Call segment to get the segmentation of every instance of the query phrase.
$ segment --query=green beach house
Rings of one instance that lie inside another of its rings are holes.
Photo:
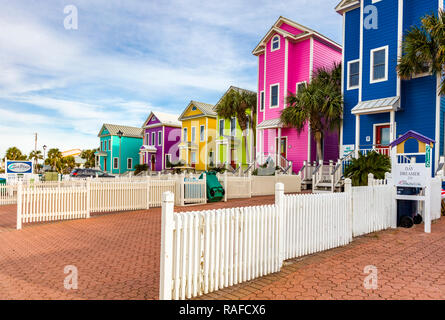
[[[134,171],[136,165],[138,165],[140,161],[139,151],[142,145],[142,128],[118,125],[110,124],[103,124],[103,125],[99,132],[100,144],[99,150],[95,153],[96,159],[96,166],[108,173],[116,175],[123,174],[129,171]]]
[[[255,117],[252,117],[252,110],[248,108],[246,113],[249,118],[249,122],[247,128],[244,133],[243,132],[238,122],[237,117],[225,118],[218,116],[217,119],[216,157],[216,166],[222,166],[229,168],[238,169],[240,165],[244,171],[254,161],[255,151],[255,140],[253,128],[256,121]],[[214,111],[223,100],[232,90],[254,94],[256,95],[256,93],[252,91],[231,86],[225,93],[214,107]],[[243,134],[247,137],[243,138]]]

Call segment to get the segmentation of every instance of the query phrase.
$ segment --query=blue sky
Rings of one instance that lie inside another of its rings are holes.
[[[256,91],[257,58],[250,53],[280,15],[312,28],[341,43],[342,18],[333,10],[339,0],[251,1],[112,0],[72,0],[68,1],[50,0],[44,1],[20,0],[10,1],[2,0],[0,15],[0,153],[2,157],[8,147],[15,145],[27,153],[34,148],[34,131],[39,134],[38,148],[44,144],[64,150],[75,148],[85,149],[98,146],[97,134],[103,122],[140,126],[151,111],[160,111],[179,114],[191,99],[214,104],[231,84]],[[78,30],[65,30],[64,25],[64,7],[71,4],[78,8]]]

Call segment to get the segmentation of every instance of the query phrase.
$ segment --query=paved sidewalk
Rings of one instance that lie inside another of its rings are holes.
[[[338,299],[354,300],[359,299],[393,299],[397,300],[416,299],[445,299],[445,218],[432,224],[432,234],[428,235],[423,232],[423,225],[416,226],[412,229],[399,229],[380,232],[357,238],[350,245],[286,262],[281,272],[257,279],[203,296],[197,299],[275,299],[279,300]],[[369,265],[377,266],[378,286],[377,290],[365,290],[364,285],[365,276],[364,268]]]
[[[0,206],[0,299],[158,299],[161,208],[142,211],[107,214],[87,219],[27,225],[20,231],[15,230],[15,206]],[[390,230],[355,239],[350,245],[287,262],[281,272],[216,292],[200,298],[205,299],[445,299],[445,218],[432,225],[432,235],[423,234],[423,225],[408,230],[404,229]],[[270,204],[274,202],[274,196],[234,200],[230,202],[174,209],[178,211],[191,211],[211,208]],[[79,286],[77,290],[67,291],[62,285],[65,278],[64,269],[68,265],[77,266],[79,273]],[[368,264],[378,267],[378,290],[364,290],[363,283],[365,276],[363,270]]]
[[[16,206],[0,206],[0,299],[157,299],[159,290],[159,267],[161,216],[161,209],[157,208],[143,211],[104,214],[86,219],[35,224],[25,224],[23,230],[16,231]],[[226,203],[175,208],[175,212],[238,206],[245,206],[274,203],[274,196],[232,200]],[[63,283],[66,276],[63,269],[68,265],[75,265],[79,273],[78,289],[70,291],[64,289]]]

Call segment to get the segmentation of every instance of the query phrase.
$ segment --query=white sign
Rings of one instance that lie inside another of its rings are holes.
[[[351,145],[342,145],[342,152],[341,156],[342,158],[346,156],[355,150],[355,145],[353,144]]]
[[[393,179],[396,186],[401,187],[418,187],[423,188],[427,186],[428,182],[431,177],[431,168],[427,168],[424,163],[409,163],[405,164],[399,164],[393,167]]]

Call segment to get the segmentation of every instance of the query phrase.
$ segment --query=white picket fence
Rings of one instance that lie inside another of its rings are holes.
[[[363,234],[396,227],[394,201],[389,191],[390,186],[375,186],[352,188],[349,178],[345,185],[346,193],[300,195],[284,195],[284,186],[281,182],[276,185],[275,198],[275,205],[269,206],[234,208],[195,212],[174,213],[173,204],[174,194],[165,193],[162,214],[160,299],[184,299],[194,297],[271,273],[279,271],[284,260],[298,257],[345,245],[351,242],[354,234]]]
[[[35,185],[25,185],[19,184],[17,194],[17,229],[21,229],[23,223],[77,219],[90,217],[90,214],[96,212],[106,212],[139,210],[161,206],[162,198],[162,194],[168,191],[172,192],[175,191],[176,181],[160,180],[152,180],[148,178],[143,181],[114,180],[104,181],[89,180],[79,181],[73,184],[62,185],[59,187],[43,187]]]
[[[13,185],[0,185],[0,205],[16,204],[17,200],[17,186]]]

